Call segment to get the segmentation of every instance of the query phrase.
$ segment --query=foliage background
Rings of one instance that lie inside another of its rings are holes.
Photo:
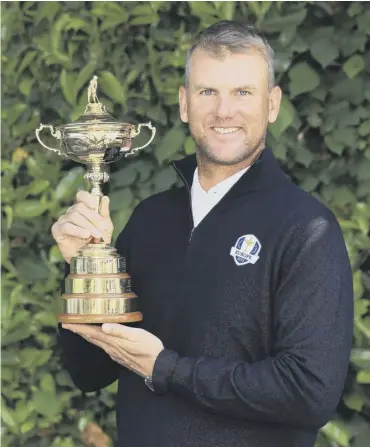
[[[370,437],[370,341],[369,294],[370,158],[370,4],[365,2],[40,2],[2,2],[2,368],[2,441],[4,446],[69,447],[87,445],[90,437],[95,439],[91,445],[104,447],[115,432],[114,403],[115,385],[96,393],[84,395],[73,387],[66,372],[60,367],[56,342],[55,304],[63,269],[60,254],[50,235],[51,225],[71,204],[78,189],[85,187],[82,167],[46,151],[36,141],[34,131],[41,122],[57,125],[76,119],[85,107],[87,82],[96,73],[100,79],[99,97],[117,119],[138,122],[152,120],[158,131],[155,143],[138,157],[112,167],[109,190],[116,233],[124,226],[135,204],[150,194],[180,184],[168,162],[195,151],[187,129],[178,119],[177,90],[184,77],[184,58],[192,36],[199,30],[221,19],[238,19],[253,23],[266,34],[277,54],[277,79],[285,94],[279,119],[270,129],[268,142],[293,180],[325,202],[337,215],[343,229],[353,268],[355,292],[355,326],[351,364],[344,394],[334,419],[321,430],[317,446],[363,446]]]

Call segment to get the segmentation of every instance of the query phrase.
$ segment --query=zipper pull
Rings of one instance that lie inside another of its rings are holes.
[[[192,238],[195,228],[194,227],[191,231],[190,236],[189,234],[188,244],[189,244]]]

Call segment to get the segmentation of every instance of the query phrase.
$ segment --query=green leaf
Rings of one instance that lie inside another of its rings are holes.
[[[366,121],[367,122],[362,123],[358,129],[358,133],[362,136],[366,136],[370,134],[370,120]]]
[[[339,421],[328,422],[325,426],[320,429],[329,439],[336,442],[340,447],[349,447],[351,438],[352,437],[350,432],[344,425],[344,424]]]
[[[35,58],[37,55],[37,51],[27,51],[27,52],[20,65],[19,66],[15,75],[15,76],[16,81],[23,72],[30,64]]]
[[[23,218],[30,218],[39,216],[43,214],[48,208],[48,204],[40,202],[39,200],[30,199],[28,200],[24,200],[16,203],[14,209],[14,217]]]
[[[339,57],[339,50],[337,45],[331,40],[327,38],[323,38],[313,42],[310,49],[312,56],[320,63],[323,68],[325,68],[333,62]]]
[[[363,56],[362,56],[358,54],[351,56],[351,57],[343,66],[343,70],[350,79],[354,79],[360,72],[364,70],[365,66],[365,62]]]
[[[275,139],[278,139],[293,122],[295,115],[295,109],[288,97],[284,95],[282,99],[279,114],[277,119],[274,123],[269,125],[268,129]]]
[[[351,362],[355,365],[360,368],[363,368],[370,369],[370,349],[367,349],[353,348],[351,352]]]
[[[141,4],[139,4],[129,11],[130,15],[137,16],[148,16],[152,14],[154,12],[151,6],[151,3],[149,2],[145,2]]]
[[[85,66],[78,74],[74,85],[75,94],[77,94],[81,88],[82,87],[91,79],[94,74],[96,67],[96,62],[91,62]],[[86,97],[86,103],[87,101],[87,95]]]
[[[301,10],[290,14],[286,14],[282,16],[275,15],[263,21],[260,26],[262,31],[271,33],[278,32],[291,27],[295,27],[302,23],[307,15],[307,11],[302,2],[300,5]]]
[[[17,366],[20,364],[20,360],[19,356],[16,352],[12,351],[2,350],[1,360],[2,362],[2,367],[5,366],[13,366],[11,367]]]
[[[20,351],[21,363],[22,367],[25,369],[33,370],[39,366],[47,364],[53,352],[49,349],[45,349],[41,350],[34,348],[29,348],[25,347]]]
[[[122,189],[116,190],[115,191],[109,194],[110,200],[110,207],[111,211],[116,212],[114,211],[119,211],[120,209],[130,207],[133,201],[134,197],[132,192],[130,188],[126,188]]]
[[[127,223],[132,213],[132,209],[128,208],[123,208],[118,212],[113,214],[112,217],[112,221],[114,226],[113,239],[114,240],[116,240],[120,232],[123,230]]]
[[[164,137],[156,147],[155,151],[155,155],[159,163],[162,164],[166,160],[171,159],[178,151],[182,145],[185,140],[185,136],[184,131],[180,128],[175,127],[167,132]]]
[[[67,172],[67,174],[63,174],[62,178],[58,184],[55,191],[55,196],[58,201],[70,200],[76,193],[78,187],[83,185],[83,176],[85,172],[84,168],[80,167],[75,167]]]
[[[46,417],[52,417],[60,412],[62,408],[62,404],[60,400],[56,398],[55,393],[48,391],[44,391],[40,390],[35,392],[31,401],[33,408],[40,414]]]
[[[154,192],[160,192],[169,189],[175,185],[177,181],[178,177],[176,172],[173,168],[172,166],[167,166],[154,174],[153,179],[154,188]]]
[[[290,88],[291,96],[294,97],[300,94],[311,91],[318,87],[320,83],[320,77],[313,68],[309,66],[306,62],[299,62],[291,68],[289,72],[290,84]]]
[[[23,76],[23,77],[20,83],[19,84],[19,90],[24,96],[28,96],[34,83],[34,79],[30,78],[32,77]]]
[[[48,267],[42,260],[32,256],[28,257],[18,257],[15,262],[15,267],[19,273],[21,282],[32,282],[40,280],[46,280],[50,275],[50,271]]]
[[[47,180],[40,179],[36,179],[31,183],[27,189],[27,193],[30,195],[37,195],[41,193],[47,189],[50,185],[50,182]]]
[[[41,378],[40,385],[40,389],[44,391],[50,392],[53,394],[55,394],[56,390],[55,382],[52,375],[49,373],[50,374],[46,374]]]
[[[368,340],[370,343],[370,326],[369,322],[365,319],[357,317],[354,320],[355,324],[355,328],[361,332]]]
[[[343,400],[346,406],[351,409],[358,412],[362,411],[364,405],[364,401],[362,397],[358,394],[354,392],[350,394],[343,397]]]
[[[189,136],[190,137],[187,137],[184,145],[185,153],[186,155],[190,155],[195,153],[196,151],[196,146],[193,138]]]
[[[111,98],[115,101],[121,104],[125,104],[125,93],[123,87],[119,81],[110,71],[104,71],[99,73],[99,84],[104,92]]]
[[[273,2],[271,1],[265,1],[261,2],[257,1],[250,1],[247,3],[248,7],[253,14],[258,18],[256,19],[262,20],[271,7],[271,6]]]
[[[201,18],[208,15],[211,16],[217,16],[217,10],[216,10],[211,2],[201,1],[189,1],[188,3],[190,7],[192,14]]]
[[[358,383],[370,385],[370,369],[363,369],[358,372],[356,376],[356,380]]]
[[[8,333],[4,336],[2,336],[1,341],[1,346],[8,346],[12,344],[17,343],[30,337],[31,335],[31,329],[28,327],[21,327]]]
[[[15,418],[14,419],[12,412],[7,407],[5,403],[2,398],[1,405],[1,418],[6,425],[14,428],[17,424]]]
[[[151,15],[145,16],[137,16],[132,19],[130,19],[130,24],[131,26],[138,25],[145,25],[152,24],[156,23],[159,19],[158,15],[154,13],[149,14]]]
[[[60,76],[60,81],[62,89],[63,94],[66,99],[71,105],[75,105],[76,101],[76,91],[75,89],[76,77],[74,74],[63,69]]]

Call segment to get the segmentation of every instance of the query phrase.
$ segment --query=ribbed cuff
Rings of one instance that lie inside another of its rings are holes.
[[[156,394],[164,394],[168,391],[170,383],[171,376],[174,369],[179,356],[176,352],[166,349],[161,351],[156,360],[153,371],[152,378],[153,387]]]

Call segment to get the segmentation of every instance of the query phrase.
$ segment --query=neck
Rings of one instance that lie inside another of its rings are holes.
[[[199,181],[202,187],[206,192],[224,180],[253,164],[254,162],[259,156],[263,148],[261,147],[256,150],[251,156],[244,160],[238,163],[231,165],[222,165],[214,163],[207,159],[198,152],[197,155],[197,163],[198,169]]]

